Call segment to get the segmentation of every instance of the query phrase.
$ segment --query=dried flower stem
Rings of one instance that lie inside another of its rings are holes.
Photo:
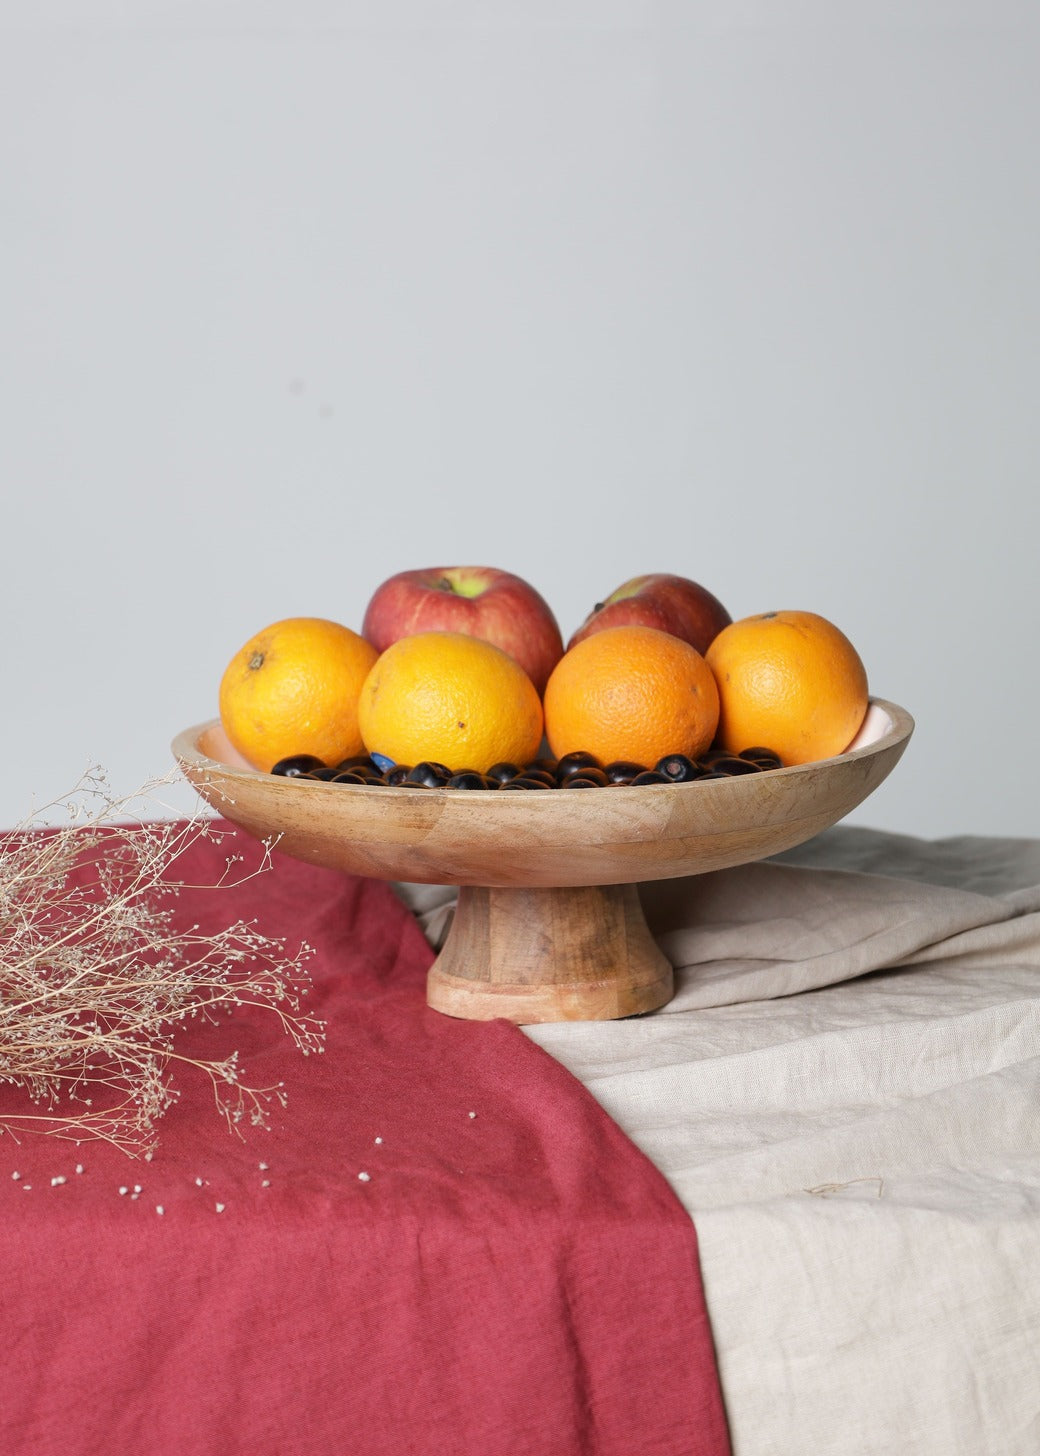
[[[303,965],[312,953],[306,943],[291,957],[283,940],[267,938],[253,923],[240,920],[212,934],[175,927],[169,901],[189,886],[169,876],[181,855],[200,839],[220,840],[222,828],[200,814],[187,820],[146,820],[135,806],[151,804],[162,779],[125,798],[113,798],[100,769],[92,768],[73,790],[0,838],[0,1082],[22,1087],[38,1111],[0,1113],[0,1133],[36,1132],[79,1140],[98,1137],[136,1155],[155,1146],[157,1121],[180,1094],[173,1084],[174,1071],[193,1066],[210,1078],[217,1108],[238,1132],[244,1123],[263,1127],[272,1105],[285,1103],[284,1087],[252,1087],[240,1080],[237,1050],[213,1060],[191,1056],[177,1046],[176,1031],[187,1020],[217,1021],[240,1007],[269,1011],[303,1055],[324,1049],[324,1024],[300,1010],[310,980]],[[229,856],[213,890],[237,883],[232,869],[242,856]],[[265,845],[264,859],[256,875],[268,867],[270,845]],[[66,819],[57,826],[43,822],[48,815]]]

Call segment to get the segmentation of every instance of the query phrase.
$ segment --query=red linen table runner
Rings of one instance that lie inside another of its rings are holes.
[[[210,1085],[181,1076],[182,1098],[164,1117],[152,1161],[131,1160],[110,1145],[0,1136],[0,1335],[0,1451],[48,1456],[91,1456],[138,1450],[166,1456],[634,1456],[725,1456],[729,1448],[692,1224],[665,1181],[572,1076],[507,1022],[465,1023],[428,1010],[423,990],[431,953],[414,919],[386,884],[308,866],[275,853],[270,868],[229,889],[183,889],[174,915],[207,931],[254,916],[263,933],[313,945],[311,1010],[328,1021],[325,1054],[302,1059],[271,1015],[241,1011],[220,1029],[186,1026],[181,1048],[238,1046],[251,1084],[286,1083],[289,1104],[239,1140],[214,1110]],[[229,846],[201,839],[176,864],[176,879],[204,887],[220,879]],[[26,1106],[18,1088],[0,1087],[0,1118]],[[261,848],[238,832],[232,848],[259,866]]]

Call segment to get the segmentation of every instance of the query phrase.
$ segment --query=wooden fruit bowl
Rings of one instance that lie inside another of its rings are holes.
[[[459,885],[458,904],[447,940],[429,973],[427,1002],[441,1012],[472,1019],[503,1017],[519,1023],[616,1018],[649,1011],[666,1003],[673,994],[673,971],[646,926],[636,888],[638,882],[707,872],[767,857],[803,842],[852,811],[889,775],[905,749],[915,724],[908,713],[893,703],[873,698],[863,728],[849,751],[826,761],[728,778],[673,785],[520,792],[348,786],[280,777],[255,771],[232,749],[217,719],[186,729],[175,737],[172,750],[185,776],[220,815],[303,861],[388,880]]]

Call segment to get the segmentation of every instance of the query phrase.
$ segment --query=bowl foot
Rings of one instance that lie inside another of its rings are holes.
[[[490,888],[462,886],[449,935],[427,978],[427,1002],[434,1010],[465,1019],[505,1018],[519,1024],[557,1021],[614,1019],[647,1012],[666,1004],[674,994],[673,970],[647,928],[635,884],[565,888]]]

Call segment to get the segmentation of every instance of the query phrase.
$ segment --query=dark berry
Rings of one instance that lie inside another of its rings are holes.
[[[473,790],[496,788],[497,784],[495,780],[490,779],[485,775],[469,769],[452,775],[447,782],[446,787],[450,789]]]
[[[500,784],[504,783],[517,776],[521,771],[517,764],[505,761],[501,761],[491,766],[487,772],[487,776]]]
[[[673,782],[666,775],[655,770],[646,770],[635,776],[631,781],[632,786],[638,786],[664,784],[669,784]]]
[[[367,766],[363,764],[344,770],[339,771],[352,774],[361,778],[364,782],[385,787],[386,781],[385,775],[374,766]]]
[[[520,776],[528,780],[537,781],[543,786],[549,788],[554,788],[558,785],[555,775],[550,771],[539,768],[525,767]]]
[[[594,765],[588,765],[579,773],[569,775],[560,782],[560,787],[568,787],[572,779],[577,778],[587,781],[590,785],[600,787],[607,786],[610,781],[603,769]]]
[[[396,764],[385,772],[384,779],[387,785],[394,787],[404,783],[411,772],[411,766],[403,764]]]
[[[529,775],[524,773],[500,785],[500,791],[504,792],[508,790],[548,790],[555,787],[555,781],[547,782],[544,776]]]
[[[647,766],[632,761],[616,760],[607,764],[603,770],[610,784],[627,784],[640,773],[647,771]]]
[[[775,768],[781,767],[781,760],[779,755],[769,748],[755,746],[741,751],[739,757],[756,763],[760,769]]]
[[[584,774],[576,773],[564,779],[560,785],[561,790],[596,788],[605,787],[609,782],[604,775],[599,779],[595,779]]]
[[[451,775],[451,770],[444,765],[433,761],[422,761],[411,769],[403,781],[410,786],[417,785],[431,787],[440,787],[446,784]]]
[[[700,776],[701,771],[695,762],[685,755],[677,753],[665,756],[659,760],[655,766],[655,771],[661,773],[671,782],[687,782]]]
[[[545,772],[554,777],[558,760],[552,757],[539,757],[526,762],[523,767],[525,771],[534,770]]]
[[[555,771],[557,782],[562,785],[567,778],[588,768],[601,769],[602,765],[596,756],[586,751],[575,751],[565,755],[558,760]]]
[[[713,773],[732,777],[750,773],[758,772],[758,765],[750,760],[732,755],[728,756],[720,756],[713,761],[712,768]]]
[[[325,766],[321,759],[311,754],[299,754],[286,757],[276,762],[270,771],[273,774],[288,777],[301,777]]]

